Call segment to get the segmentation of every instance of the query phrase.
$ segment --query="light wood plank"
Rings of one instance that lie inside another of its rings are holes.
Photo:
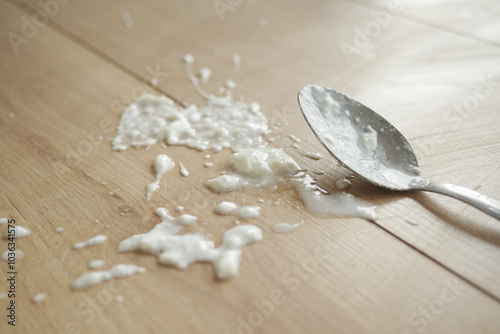
[[[206,229],[218,241],[222,231],[233,224],[232,219],[216,217],[210,212],[214,205],[226,196],[215,196],[197,185],[221,171],[222,164],[208,171],[201,167],[203,154],[181,148],[169,148],[168,153],[177,161],[186,161],[193,174],[186,180],[172,173],[165,176],[161,193],[148,204],[144,201],[144,187],[153,177],[149,168],[154,157],[164,150],[157,145],[148,151],[130,150],[121,153],[111,152],[109,143],[93,139],[96,135],[112,136],[119,117],[114,111],[115,102],[144,84],[48,27],[44,27],[19,54],[4,51],[0,64],[1,78],[14,78],[0,81],[0,132],[7,135],[0,145],[2,176],[0,196],[0,215],[15,217],[19,224],[30,228],[33,234],[17,242],[27,255],[18,261],[18,332],[68,333],[81,331],[102,333],[171,332],[233,333],[238,331],[239,317],[246,319],[258,310],[254,303],[261,303],[279,289],[285,298],[255,331],[263,333],[345,332],[378,333],[382,332],[411,333],[424,329],[429,333],[499,332],[500,326],[497,317],[500,307],[497,302],[374,225],[358,219],[316,219],[296,206],[297,198],[292,192],[272,193],[268,191],[230,194],[241,203],[255,203],[257,198],[264,197],[263,214],[254,222],[265,230],[264,242],[244,249],[240,277],[230,282],[216,282],[210,266],[197,264],[184,271],[159,267],[154,258],[137,254],[115,254],[117,243],[130,234],[147,230],[157,222],[151,211],[160,204],[172,209],[179,204],[185,205],[189,211],[210,222]],[[77,294],[68,288],[74,278],[86,270],[86,263],[95,258],[104,258],[110,266],[117,263],[136,263],[148,268],[146,274],[102,285]],[[0,34],[4,35],[17,28],[24,13],[5,3],[0,3],[0,12],[7,13],[0,23]],[[309,223],[294,234],[283,236],[270,233],[270,226],[277,221],[297,220],[303,218]],[[104,245],[78,252],[70,249],[73,244],[97,233],[109,234],[109,241]],[[48,299],[39,305],[30,303],[30,298],[37,292],[48,292]],[[327,249],[328,259],[314,258],[318,245]],[[323,161],[318,164],[302,159],[301,164],[326,168],[329,162]],[[125,302],[117,305],[110,296],[124,295]],[[429,320],[423,322],[422,309],[432,309]],[[225,151],[213,160],[221,164],[229,155]],[[1,39],[0,50],[10,50],[7,39]],[[0,323],[0,332],[10,331],[3,319]],[[0,280],[0,291],[6,291],[6,280]],[[275,207],[272,203],[281,197],[285,203]],[[54,231],[57,225],[66,228],[60,235]],[[310,270],[295,273],[297,266]],[[458,285],[458,290],[450,290],[449,284]],[[102,126],[102,120],[110,121],[110,126]],[[6,272],[2,262],[2,278]],[[84,150],[89,143],[93,148]]]
[[[308,140],[302,147],[328,155],[316,141],[299,114],[295,95],[302,85],[313,82],[332,86],[353,96],[378,111],[397,126],[409,139],[414,147],[426,177],[479,189],[484,194],[495,197],[500,183],[497,172],[500,159],[498,123],[500,56],[500,49],[473,40],[396,17],[362,48],[355,29],[373,20],[370,9],[352,3],[316,1],[307,6],[299,2],[241,3],[220,20],[210,2],[176,4],[174,8],[152,1],[139,5],[129,1],[119,5],[108,3],[98,11],[92,2],[71,3],[61,8],[54,20],[65,29],[139,76],[148,77],[147,66],[170,73],[160,84],[161,89],[179,100],[194,103],[203,103],[187,82],[180,59],[184,53],[192,53],[197,61],[195,67],[209,66],[214,72],[213,80],[206,87],[213,92],[228,78],[233,78],[239,85],[238,92],[248,100],[257,100],[272,122],[285,121],[290,126],[277,130],[286,135],[290,129],[301,138]],[[382,205],[379,223],[453,270],[500,298],[500,287],[493,281],[500,273],[499,223],[462,203],[435,195],[421,195],[413,197],[419,201],[408,200],[408,194],[392,193],[368,186],[362,180],[355,182],[352,192]],[[332,166],[331,160],[325,159],[315,164],[316,168],[329,170],[322,180],[327,185],[347,172]],[[135,22],[134,28],[127,30],[120,18],[122,8],[128,9]],[[242,72],[235,73],[230,60],[234,52],[241,54]],[[354,54],[343,53],[341,46],[348,44],[359,49]],[[306,166],[314,166],[295,152],[290,153]],[[416,222],[420,228],[407,224],[405,220]],[[285,137],[275,145],[289,143]]]
[[[384,12],[382,15],[389,13],[409,18],[433,26],[467,36],[492,45],[500,46],[500,5],[498,1],[490,0],[469,1],[463,0],[417,1],[395,0],[397,1],[379,0],[372,1],[364,0],[346,0],[377,9]]]

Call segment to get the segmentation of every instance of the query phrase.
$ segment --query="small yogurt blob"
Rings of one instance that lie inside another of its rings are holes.
[[[212,73],[212,71],[208,68],[201,68],[199,72],[199,76],[202,82],[206,83],[209,79]]]
[[[233,154],[228,162],[234,174],[221,175],[217,178],[207,181],[206,186],[214,192],[225,193],[240,188],[249,188],[275,185],[283,181],[285,177],[294,175],[299,168],[297,163],[281,149],[267,148],[256,149],[251,148]]]
[[[318,160],[322,159],[322,155],[320,153],[314,152],[306,152],[305,151],[304,156],[314,160]]]
[[[189,170],[185,167],[183,163],[179,162],[180,170],[180,174],[185,177],[189,176]]]
[[[160,264],[172,266],[182,269],[187,267],[194,262],[208,262],[212,263],[218,279],[228,279],[237,275],[242,246],[262,240],[262,232],[258,227],[250,225],[239,225],[224,232],[222,244],[216,249],[212,240],[207,240],[203,234],[177,234],[184,229],[185,224],[183,216],[174,218],[164,209],[157,213],[163,220],[147,233],[135,235],[122,241],[118,247],[118,252],[135,251],[156,254]]]
[[[75,279],[71,286],[72,290],[82,290],[109,280],[116,278],[122,278],[145,272],[145,268],[144,268],[129,264],[119,264],[114,266],[110,269],[105,271],[96,271],[85,274]]]
[[[179,108],[174,105],[173,101],[164,96],[156,96],[149,94],[145,94],[128,106],[122,114],[118,129],[118,133],[112,142],[113,150],[124,150],[131,146],[137,148],[151,146],[157,142],[164,141],[169,145],[182,145],[202,151],[212,149],[217,152],[225,148],[229,148],[234,151],[262,144],[262,136],[269,132],[267,120],[263,114],[252,104],[232,100],[230,96],[226,97],[207,97],[207,105],[200,108],[192,105],[184,109]]]
[[[297,178],[293,181],[300,198],[307,209],[316,214],[321,216],[332,215],[339,217],[346,217],[351,216],[363,218],[369,220],[375,220],[377,217],[375,210],[376,206],[366,201],[357,198],[352,195],[342,192],[333,193],[329,194],[315,184],[313,179],[308,174],[300,178]]]
[[[7,218],[0,218],[0,224],[7,224],[9,219]]]
[[[151,199],[152,193],[159,188],[159,184],[161,179],[165,173],[172,169],[175,165],[174,161],[166,154],[159,154],[155,159],[153,164],[156,174],[156,180],[152,183],[147,186],[146,191],[146,197],[148,202]]]
[[[91,238],[85,241],[78,243],[73,246],[74,249],[78,250],[89,247],[101,244],[102,243],[107,239],[106,236],[102,235],[98,235],[96,236]]]
[[[272,226],[272,231],[278,233],[283,234],[290,233],[297,229],[301,224],[302,223],[288,223],[284,222],[282,223],[277,223]]]
[[[8,250],[3,252],[0,257],[1,260],[8,261],[9,259],[9,257],[13,257],[16,260],[21,258],[24,257],[24,253],[22,250],[18,249],[14,250],[16,251],[10,251]]]
[[[344,178],[336,181],[335,184],[337,188],[342,190],[345,189],[349,188],[352,184],[350,181]]]
[[[215,208],[214,213],[220,215],[227,215],[236,209],[237,207],[236,203],[232,202],[227,202],[226,201],[219,203]]]
[[[32,298],[32,302],[37,303],[41,302],[46,299],[47,295],[46,293],[37,293],[39,294],[35,294]]]
[[[15,236],[15,238],[20,238],[28,236],[30,233],[30,231],[26,228],[21,226],[15,225],[13,228],[13,230],[11,229],[7,231],[4,232],[2,236],[6,239],[12,236]]]
[[[88,267],[91,269],[96,269],[101,267],[105,265],[105,261],[103,260],[93,260],[89,262]]]
[[[256,217],[260,214],[260,207],[258,206],[244,206],[238,210],[238,215],[242,218],[246,220]]]

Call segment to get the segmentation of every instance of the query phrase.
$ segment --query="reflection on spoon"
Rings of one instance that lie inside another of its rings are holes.
[[[500,220],[500,203],[496,201],[467,188],[456,186],[446,183],[429,182],[422,178],[417,159],[412,148],[404,136],[390,123],[374,111],[355,100],[337,91],[327,87],[316,85],[309,85],[302,88],[298,95],[299,105],[306,120],[320,142],[326,147],[329,152],[347,167],[368,181],[379,186],[398,191],[415,190],[422,190],[435,192],[450,196],[465,202]]]

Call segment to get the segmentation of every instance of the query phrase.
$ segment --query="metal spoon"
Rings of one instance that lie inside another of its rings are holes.
[[[318,139],[330,153],[351,170],[370,182],[376,185],[398,191],[419,190],[431,191],[453,197],[469,204],[495,218],[500,220],[500,203],[477,192],[470,189],[446,183],[430,182],[422,178],[415,153],[406,139],[394,126],[374,111],[355,100],[337,91],[327,87],[316,85],[309,85],[302,88],[298,95],[298,101],[304,117]]]

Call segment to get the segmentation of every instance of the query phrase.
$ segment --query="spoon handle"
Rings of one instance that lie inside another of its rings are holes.
[[[489,215],[499,220],[500,220],[500,202],[490,198],[475,191],[467,188],[446,183],[436,182],[430,182],[416,189],[427,191],[443,194],[455,198],[471,205]]]

